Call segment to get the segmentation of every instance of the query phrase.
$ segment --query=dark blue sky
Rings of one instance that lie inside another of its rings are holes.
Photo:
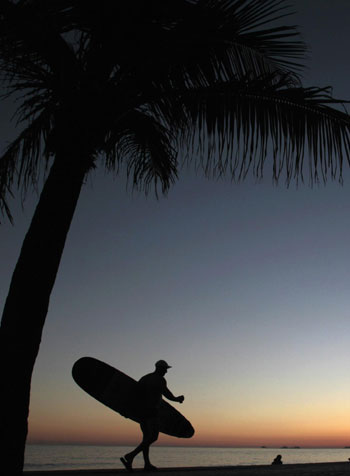
[[[107,361],[136,378],[151,370],[155,361],[162,357],[174,366],[168,378],[170,388],[187,397],[182,409],[193,422],[197,430],[195,443],[212,442],[213,434],[219,443],[265,444],[264,437],[283,443],[342,444],[349,427],[348,337],[350,332],[349,308],[350,178],[346,169],[344,187],[332,182],[311,189],[307,186],[273,187],[268,165],[264,181],[255,185],[251,179],[237,186],[228,180],[209,181],[185,169],[166,199],[126,193],[124,180],[107,177],[102,171],[94,172],[85,186],[74,218],[54,291],[33,381],[30,436],[32,440],[76,440],[98,433],[100,440],[122,441],[129,430],[131,440],[137,428],[113,415],[81,392],[72,381],[70,371],[73,361],[84,355],[91,355]],[[298,24],[311,51],[305,78],[305,85],[333,86],[335,96],[350,100],[349,32],[350,2],[346,0],[305,0],[293,2],[298,12],[290,21]],[[5,299],[10,279],[36,200],[34,196],[25,203],[24,211],[14,202],[15,227],[6,223],[0,227],[1,244],[0,301]],[[1,136],[2,145],[11,132],[4,118]]]

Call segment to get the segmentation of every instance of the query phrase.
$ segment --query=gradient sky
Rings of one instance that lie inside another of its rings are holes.
[[[230,180],[211,182],[185,169],[167,197],[159,200],[126,191],[125,182],[98,171],[87,181],[76,212],[53,293],[40,351],[33,375],[30,420],[29,442],[138,443],[139,425],[119,416],[84,393],[72,380],[71,369],[75,360],[87,354],[105,361],[137,379],[152,370],[155,360],[165,359],[173,366],[167,377],[169,388],[176,394],[185,394],[185,403],[177,406],[193,424],[197,432],[190,441],[161,436],[160,443],[168,444],[255,446],[259,445],[342,446],[350,445],[350,414],[349,343],[350,327],[349,294],[350,272],[350,175],[347,170],[343,188],[334,182],[311,189],[307,186],[273,187],[268,166],[262,183],[231,184]],[[304,77],[306,85],[333,86],[334,96],[350,100],[350,28],[350,2],[346,0],[301,0],[293,2],[298,12],[290,21],[297,24],[312,51]],[[0,303],[2,308],[14,266],[37,199],[34,195],[26,201],[23,211],[17,199],[13,204],[15,227],[7,223],[1,225]],[[11,138],[7,108],[2,112],[1,147]]]

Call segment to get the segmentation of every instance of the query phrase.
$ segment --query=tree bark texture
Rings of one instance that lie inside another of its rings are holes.
[[[85,164],[79,161],[79,157],[66,157],[56,156],[43,189],[29,229],[25,238],[12,279],[8,296],[4,308],[0,331],[0,370],[1,374],[0,411],[0,453],[1,467],[5,474],[21,474],[23,469],[25,444],[27,435],[31,379],[33,368],[39,349],[43,327],[48,310],[50,296],[56,277],[66,238],[77,203],[87,169]]]

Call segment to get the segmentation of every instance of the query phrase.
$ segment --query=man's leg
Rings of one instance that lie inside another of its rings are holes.
[[[132,471],[132,463],[134,458],[142,451],[143,451],[144,441],[144,436],[143,434],[143,439],[141,443],[131,452],[120,458],[121,461],[127,470]],[[141,429],[143,433],[142,426],[140,424],[141,428]]]
[[[131,452],[125,455],[121,460],[125,467],[130,471],[132,471],[132,463],[134,458],[142,451],[143,453],[145,465],[145,469],[157,469],[150,463],[149,456],[149,451],[150,445],[158,439],[159,432],[158,425],[158,420],[155,418],[149,418],[142,422],[141,422],[140,426],[143,434],[143,438],[141,443]]]
[[[129,471],[132,471],[132,463],[134,458],[142,451],[143,451],[143,440],[140,445],[139,445],[131,452],[125,455],[124,457],[120,458],[121,461],[124,465]]]
[[[153,470],[158,469],[150,463],[149,455],[149,451],[151,444],[157,441],[159,433],[158,421],[156,417],[148,420],[141,425],[142,430],[144,435],[143,446],[144,468],[146,470]]]

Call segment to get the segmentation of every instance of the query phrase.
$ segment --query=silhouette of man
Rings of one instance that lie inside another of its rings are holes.
[[[138,403],[138,413],[140,417],[140,425],[143,435],[142,442],[131,452],[120,459],[127,470],[132,471],[132,463],[134,458],[142,451],[144,459],[144,470],[149,471],[158,469],[150,463],[149,454],[150,445],[158,439],[159,431],[159,408],[163,396],[172,401],[180,403],[184,402],[184,396],[175,397],[167,387],[167,383],[164,377],[170,367],[164,360],[159,360],[155,365],[155,371],[142,377],[138,383],[137,395]]]

